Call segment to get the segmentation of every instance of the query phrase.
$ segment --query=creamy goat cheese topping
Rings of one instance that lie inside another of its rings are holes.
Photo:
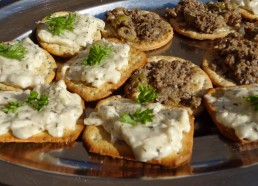
[[[234,128],[236,136],[240,139],[254,140],[258,140],[258,111],[255,110],[254,106],[250,103],[244,98],[253,95],[258,95],[258,85],[253,88],[226,88],[223,94],[219,98],[209,95],[205,95],[206,100],[214,106],[216,110],[216,118],[218,122],[229,128]]]
[[[47,56],[44,51],[43,49],[42,49],[37,45],[32,42],[30,38],[26,37],[23,41],[22,39],[23,45],[26,49],[26,53],[24,57],[21,61],[15,59],[11,59],[1,56],[0,57],[0,82],[1,82],[8,85],[20,87],[24,89],[29,87],[33,87],[36,85],[43,84],[45,81],[46,76],[49,71],[48,68],[50,68],[52,64],[47,63]],[[43,68],[42,68],[43,63],[45,63]],[[46,69],[45,71],[42,69]]]
[[[64,74],[68,68],[69,70],[67,77],[68,79],[76,81],[82,81],[95,87],[99,87],[105,83],[110,82],[115,84],[118,83],[121,77],[121,70],[128,66],[128,60],[130,47],[126,44],[120,44],[112,42],[102,39],[99,44],[108,46],[112,48],[112,51],[100,64],[92,66],[82,64],[82,61],[87,58],[88,54],[90,50],[90,46],[88,46],[86,50],[81,52],[75,57],[71,59],[73,63],[71,67],[64,65],[61,72]]]
[[[7,113],[3,112],[0,108],[0,135],[11,131],[14,136],[21,139],[26,139],[30,137],[43,131],[47,131],[51,135],[55,137],[62,137],[66,129],[70,130],[74,130],[78,119],[81,115],[83,111],[81,103],[81,98],[77,94],[71,93],[67,91],[65,83],[62,80],[54,84],[38,86],[33,90],[37,91],[40,95],[48,95],[49,99],[48,101],[48,105],[44,106],[42,110],[38,111],[33,108],[29,105],[25,103],[14,112],[10,111]],[[23,103],[29,96],[31,90],[27,90],[23,91],[0,91],[0,107],[2,108],[6,106],[10,102],[18,102]]]
[[[63,45],[74,49],[74,51],[79,51],[80,48],[92,43],[94,38],[94,36],[98,30],[104,30],[105,24],[104,20],[99,19],[87,14],[82,14],[76,13],[74,28],[72,31],[66,30],[64,30],[63,34],[59,35],[54,35],[48,30],[47,25],[44,25],[43,29],[40,29],[38,33],[38,37],[43,41],[49,43]]]
[[[132,100],[124,100],[114,99],[108,103],[99,107],[96,112],[92,112],[84,121],[84,125],[102,125],[106,131],[110,133],[113,141],[118,139],[123,140],[131,147],[134,153],[136,159],[140,161],[146,161],[154,159],[159,159],[168,155],[173,152],[178,153],[182,146],[181,142],[184,132],[189,132],[191,127],[189,117],[187,110],[180,108],[169,109],[159,103],[152,103],[144,106],[136,103]],[[133,125],[119,121],[123,113],[134,113],[139,107],[143,110],[148,109],[153,109],[154,117],[152,121],[145,124],[137,123],[137,125]]]
[[[248,10],[254,13],[254,14],[258,14],[258,0],[233,0],[231,1],[237,4],[243,8]]]

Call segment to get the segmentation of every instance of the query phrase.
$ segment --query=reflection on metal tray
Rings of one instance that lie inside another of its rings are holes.
[[[156,165],[152,165],[144,163],[112,158],[89,153],[80,140],[70,144],[53,144],[49,143],[43,144],[22,144],[12,143],[8,144],[0,143],[0,182],[12,185],[59,185],[63,184],[68,185],[112,185],[116,184],[133,185],[171,185],[175,184],[208,185],[256,185],[258,182],[257,176],[258,164],[258,150],[255,145],[246,147],[237,145],[220,136],[215,126],[206,112],[195,120],[195,131],[193,153],[191,162],[179,168],[173,169]],[[1,9],[0,18],[1,29],[0,41],[5,41],[22,37],[29,34],[34,39],[34,34],[35,22],[39,20],[46,15],[61,10],[80,11],[83,13],[89,13],[104,19],[104,12],[118,6],[122,6],[132,8],[139,8],[156,11],[161,14],[165,7],[169,7],[173,6],[178,2],[175,0],[159,0],[153,1],[145,0],[139,1],[135,0],[125,1],[80,0],[76,1],[70,0],[66,1],[58,0],[42,0],[36,1],[22,0]],[[204,52],[213,45],[213,41],[195,41],[181,36],[175,33],[173,40],[165,46],[159,49],[147,53],[147,55],[172,55],[184,58],[190,60],[199,65]]]

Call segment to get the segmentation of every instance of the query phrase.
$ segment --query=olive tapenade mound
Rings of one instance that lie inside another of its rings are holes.
[[[258,40],[258,21],[254,22],[243,22],[244,33],[244,37],[245,37],[250,40],[253,40],[257,42]]]
[[[222,134],[228,138],[238,143],[246,144],[247,143],[258,142],[258,133],[257,129],[258,123],[258,84],[254,85],[242,85],[238,86],[214,88],[209,91],[204,97],[204,102],[207,109],[217,127]]]
[[[210,2],[206,3],[200,2],[196,0],[180,0],[177,6],[173,8],[167,8],[165,11],[165,16],[171,24],[174,30],[180,34],[193,39],[204,40],[208,39],[213,40],[217,38],[222,38],[226,36],[233,31],[233,28],[240,26],[241,18],[240,12],[236,9],[228,2]]]
[[[165,45],[172,39],[173,35],[173,30],[170,24],[164,20],[156,13],[138,9],[132,10],[120,7],[110,11],[106,12],[107,30],[107,37],[114,36],[119,38],[136,48],[145,51],[153,50],[161,47]]]
[[[103,39],[89,46],[85,51],[81,51],[79,54],[58,68],[57,73],[56,79],[63,79],[66,83],[69,90],[78,94],[86,101],[95,101],[103,98],[108,96],[121,86],[122,86],[127,79],[131,76],[132,72],[146,64],[146,54],[143,52],[117,39],[112,39]],[[93,63],[98,62],[95,64]]]
[[[36,31],[36,34],[38,41],[42,48],[43,48],[53,55],[64,57],[71,57],[76,55],[81,50],[85,49],[86,45],[90,44],[93,42],[101,39],[101,33],[100,31],[104,30],[105,25],[104,21],[87,14],[80,14],[76,12],[57,12],[43,18],[41,22],[39,20]]]
[[[219,40],[214,50],[212,51],[208,51],[205,55],[202,64],[202,69],[207,73],[214,85],[222,87],[238,85],[249,84],[254,84],[258,83],[258,43],[238,36],[229,36]]]
[[[84,124],[87,125],[83,135],[83,141],[90,152],[113,157],[145,162],[153,164],[157,164],[172,167],[177,167],[189,162],[192,154],[194,123],[194,118],[188,111],[188,109],[181,107],[171,107],[162,105],[159,103],[153,103],[141,105],[130,99],[121,98],[120,96],[113,96],[100,101],[93,112],[84,120]]]
[[[84,129],[82,112],[83,114],[84,103],[79,95],[67,91],[64,81],[60,81],[49,85],[44,85],[38,86],[32,90],[8,91],[0,91],[0,142],[16,142],[23,143],[27,142],[40,143],[50,142],[57,143],[68,143],[76,140]]]
[[[135,71],[128,81],[125,84],[125,93],[126,97],[130,98],[134,98],[139,96],[139,86],[143,85],[146,86],[150,86],[156,91],[157,95],[155,101],[159,102],[166,105],[179,105],[191,108],[195,116],[197,116],[202,112],[204,108],[202,104],[202,96],[206,93],[208,89],[212,88],[212,84],[209,78],[205,72],[201,68],[189,61],[181,58],[169,56],[153,56],[148,58],[147,59],[147,64],[142,68]]]
[[[4,42],[0,43],[0,86],[0,90],[7,91],[27,89],[29,88],[32,89],[37,85],[44,84],[50,84],[55,77],[55,73],[57,65],[53,57],[45,50],[41,48],[32,41],[29,37],[26,37],[20,41],[14,41]]]

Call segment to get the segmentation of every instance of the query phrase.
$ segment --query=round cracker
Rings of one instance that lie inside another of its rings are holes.
[[[51,135],[46,131],[39,132],[39,133],[32,136],[26,139],[21,139],[14,136],[10,130],[7,133],[0,135],[0,142],[9,143],[9,142],[28,143],[48,143],[46,142],[54,143],[67,143],[75,141],[83,131],[85,127],[84,122],[84,118],[83,113],[77,121],[74,130],[66,129],[64,129],[64,132],[62,137],[55,137]],[[81,101],[82,107],[84,110],[85,108],[85,104],[83,100]]]
[[[106,25],[106,29],[107,33],[105,33],[106,35],[106,37],[117,37],[122,40],[126,42],[130,45],[142,51],[148,51],[152,50],[157,49],[167,44],[173,37],[173,33],[174,35],[173,29],[169,23],[163,19],[157,14],[153,12],[143,10],[139,10],[144,14],[152,14],[156,16],[154,17],[159,17],[163,25],[163,27],[159,36],[159,37],[152,41],[149,41],[141,40],[138,38],[134,41],[129,41],[123,38],[119,37],[116,30],[112,25],[111,23],[107,23]]]
[[[143,52],[135,48],[131,47],[130,48],[129,55],[128,64],[127,68],[120,70],[121,74],[121,77],[118,83],[115,84],[108,82],[99,87],[95,87],[88,85],[84,82],[78,82],[71,80],[67,79],[67,75],[68,71],[67,70],[65,74],[63,74],[62,69],[63,65],[61,65],[58,69],[56,78],[57,80],[64,79],[68,89],[72,92],[79,94],[85,101],[94,101],[99,100],[110,95],[111,94],[117,89],[124,84],[125,81],[131,76],[132,72],[144,65],[146,62],[146,54]],[[109,41],[117,43],[123,43],[123,42],[117,39],[109,39]],[[65,64],[69,66],[70,66],[75,62],[71,59]]]
[[[170,18],[169,21],[175,31],[184,36],[188,37],[192,39],[203,40],[213,40],[218,38],[222,38],[226,36],[233,31],[228,27],[222,28],[223,29],[218,29],[211,34],[205,33],[201,33],[197,31],[193,28],[189,26],[184,22],[180,21],[180,19],[178,18]]]
[[[52,82],[52,81],[55,77],[55,73],[57,66],[57,65],[54,58],[46,51],[43,49],[42,49],[45,54],[46,57],[39,69],[35,69],[37,74],[45,74],[44,83],[44,84],[48,84]],[[21,87],[7,84],[8,83],[1,82],[0,85],[0,90],[6,91],[21,90],[23,89]],[[27,87],[30,88],[34,88],[32,87]]]
[[[214,105],[215,104],[210,103],[204,96],[204,104],[209,114],[212,118],[213,121],[221,133],[222,134],[233,141],[243,144],[250,143],[258,142],[258,140],[253,140],[239,139],[236,134],[234,128],[231,128],[226,126],[222,123],[217,120],[216,114],[219,110],[216,109]],[[214,88],[210,89],[207,95],[213,96],[217,98],[221,97],[224,93],[229,87],[223,87],[225,88],[220,87],[218,88]],[[236,87],[243,88],[243,87],[247,88],[254,87],[254,85],[240,85],[238,86],[233,86],[233,88]]]
[[[160,60],[165,60],[165,61],[173,63],[174,62],[180,62],[187,63],[192,67],[195,69],[195,78],[196,78],[200,77],[205,79],[205,81],[203,85],[203,87],[197,87],[196,85],[192,84],[192,90],[194,90],[194,92],[193,96],[200,97],[202,97],[207,91],[209,89],[213,87],[210,79],[206,73],[198,66],[193,63],[187,61],[181,58],[172,56],[152,56],[147,58],[147,63],[155,63],[159,61]],[[204,109],[204,107],[202,103],[196,108],[191,108],[194,114],[194,116],[197,116],[201,114]],[[126,96],[130,98],[135,98],[140,94],[137,92],[130,92],[130,90],[128,90],[125,84],[125,88]],[[188,106],[186,105],[180,105],[179,103],[179,106]]]
[[[215,86],[224,87],[232,86],[236,86],[236,82],[233,81],[235,80],[229,79],[224,76],[218,71],[214,71],[211,67],[212,64],[214,60],[214,57],[219,55],[218,53],[214,51],[214,52],[207,51],[204,56],[202,63],[202,69],[207,73],[210,78],[212,82]]]
[[[40,23],[37,25],[36,32],[36,36],[38,41],[42,48],[43,48],[50,53],[57,56],[64,57],[72,57],[78,54],[79,51],[85,49],[85,47],[81,47],[78,51],[75,47],[71,46],[63,45],[55,43],[49,43],[44,41],[40,38],[38,34],[39,34],[40,30],[46,29],[46,25],[44,23]],[[56,17],[67,16],[70,12],[60,11],[62,12],[56,12],[52,14],[51,15],[51,16]],[[101,33],[99,30],[94,34],[94,39],[92,40],[96,41],[101,39]],[[46,18],[43,18],[43,22],[44,20]]]
[[[101,126],[88,125],[83,134],[82,139],[85,144],[89,150],[91,152],[103,155],[106,155],[118,158],[122,158],[130,160],[135,160],[133,153],[129,145],[128,145],[123,141],[117,141],[113,143],[110,134]],[[160,159],[154,159],[146,162],[152,164],[157,164],[172,167],[177,167],[189,162],[191,157],[193,144],[194,122],[194,118],[189,112],[189,118],[191,127],[189,132],[183,133],[182,144],[182,148],[177,153],[173,152],[167,156]],[[116,96],[113,96],[100,101],[97,105],[96,108],[106,104],[113,99],[118,99],[125,100],[127,99]],[[174,107],[167,107],[170,108],[176,108]]]

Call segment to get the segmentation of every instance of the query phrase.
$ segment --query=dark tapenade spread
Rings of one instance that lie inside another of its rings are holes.
[[[258,83],[258,43],[241,37],[231,36],[219,40],[216,46],[219,52],[219,56],[215,57],[212,64],[211,69],[215,71],[220,71],[226,78],[234,80],[238,85],[245,84],[251,84]]]
[[[249,39],[254,40],[257,42],[258,40],[258,21],[256,22],[245,22],[244,25],[245,37]]]
[[[201,33],[205,33],[212,34],[216,30],[224,27],[228,25],[231,26],[238,26],[241,21],[241,17],[240,12],[236,9],[228,2],[212,2],[206,3],[200,2],[196,0],[180,0],[178,4],[175,8],[167,8],[165,11],[165,18],[176,18],[182,22],[185,22],[189,26],[197,31]]]
[[[192,66],[190,61],[180,61],[174,60],[176,61],[171,62],[164,60],[160,60],[156,62],[147,63],[142,69],[138,69],[131,77],[127,83],[124,91],[128,94],[132,94],[132,92],[137,92],[137,88],[139,84],[146,84],[150,85],[157,91],[158,95],[156,99],[159,103],[170,105],[183,105],[195,109],[200,106],[202,100],[201,95],[197,95],[196,90],[194,90],[193,85],[189,82],[192,82],[193,76],[196,72],[196,68]]]
[[[171,28],[169,24],[168,25],[164,25],[164,20],[157,14],[152,12],[148,12],[138,9],[133,10],[127,9],[121,7],[115,9],[111,11],[106,12],[107,21],[110,21],[115,29],[117,30],[119,36],[126,40],[131,41],[145,41],[149,42],[154,41],[160,38],[166,33],[171,32]]]

